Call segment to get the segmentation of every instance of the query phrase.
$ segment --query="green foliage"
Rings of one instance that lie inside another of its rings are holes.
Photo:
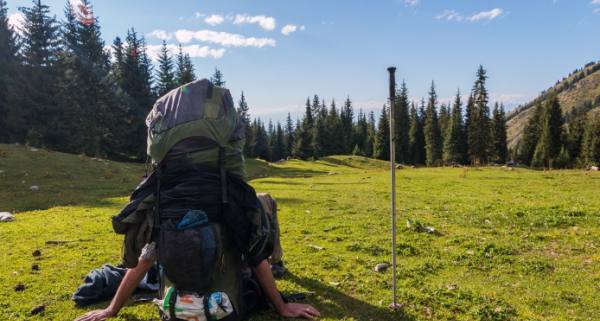
[[[223,80],[223,76],[219,69],[216,67],[215,66],[215,71],[212,77],[211,76],[211,81],[215,86],[224,87],[225,87],[226,82]]]
[[[485,83],[487,78],[485,69],[480,65],[477,74],[477,78],[472,90],[472,100],[467,105],[469,116],[467,124],[468,128],[467,133],[467,137],[470,159],[476,164],[485,164],[490,160],[491,148],[491,139],[490,114],[488,105],[489,99]]]
[[[450,122],[445,132],[443,152],[445,163],[464,163],[464,159],[463,157],[467,148],[466,143],[466,139],[463,121],[462,110],[462,103],[459,90],[457,92],[450,118]]]
[[[410,163],[414,165],[423,164],[425,160],[425,154],[426,156],[425,147],[424,125],[425,115],[424,102],[423,100],[421,106],[418,112],[414,102],[412,103],[411,112],[411,123],[409,133],[410,155],[411,159]]]
[[[166,45],[166,41],[163,40],[163,44],[161,49],[161,53],[158,59],[159,68],[157,76],[157,96],[160,97],[164,95],[173,89],[177,87],[177,83],[175,77],[173,60],[169,53]]]
[[[411,163],[412,159],[410,153],[410,138],[409,134],[411,122],[409,111],[409,102],[407,84],[403,81],[397,93],[397,96],[394,105],[394,125],[395,123],[394,133],[396,145],[395,144],[396,160],[397,162],[407,164]]]
[[[378,124],[378,128],[374,138],[373,153],[373,158],[384,160],[390,160],[390,134],[389,117],[387,111],[387,107],[383,106],[380,118]]]
[[[435,89],[435,84],[433,80],[429,92],[429,98],[427,106],[424,124],[425,149],[426,151],[426,164],[429,166],[437,166],[441,160],[442,156],[442,138],[436,109],[437,103],[437,95]]]

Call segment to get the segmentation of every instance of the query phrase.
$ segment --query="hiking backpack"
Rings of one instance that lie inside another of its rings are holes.
[[[187,84],[171,91],[157,101],[147,118],[148,140],[147,154],[152,160],[156,184],[155,189],[153,239],[158,239],[158,261],[163,270],[164,280],[161,284],[161,307],[163,320],[186,319],[181,311],[188,305],[202,306],[206,319],[237,320],[245,314],[242,279],[242,254],[260,261],[268,249],[270,227],[269,222],[257,201],[256,210],[240,214],[239,219],[231,217],[242,209],[236,202],[251,200],[257,196],[251,187],[244,185],[245,169],[243,152],[245,128],[242,118],[236,112],[230,92],[226,89],[214,85],[205,78]],[[215,309],[228,310],[223,304],[228,298],[236,312],[219,315],[212,314],[208,311]],[[182,199],[193,197],[190,201],[196,208],[184,208],[171,195],[177,195]],[[189,177],[199,177],[198,181],[190,181]],[[179,175],[173,179],[173,170]],[[220,189],[210,188],[220,184]],[[190,292],[198,294],[192,297]]]

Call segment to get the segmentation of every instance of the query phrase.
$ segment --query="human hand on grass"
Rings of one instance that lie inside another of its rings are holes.
[[[286,317],[290,318],[303,317],[309,319],[314,319],[315,316],[319,316],[321,314],[311,306],[307,304],[291,303],[282,305],[282,309],[278,311],[281,317]]]
[[[103,310],[97,310],[90,312],[87,313],[76,318],[75,321],[104,321],[114,316],[116,316],[107,309]]]

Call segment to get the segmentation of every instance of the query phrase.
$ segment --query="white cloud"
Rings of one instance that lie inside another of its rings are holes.
[[[285,35],[290,35],[291,33],[296,31],[297,27],[294,25],[286,25],[281,29],[281,33]]]
[[[460,13],[455,10],[443,10],[445,11],[435,17],[437,18],[435,19],[442,20],[440,19],[445,19],[449,21],[453,20],[453,19],[460,22],[461,21],[465,18],[464,17],[460,15]]]
[[[224,21],[224,17],[220,15],[216,15],[214,14],[204,19],[205,22],[213,26],[220,24]]]
[[[172,39],[173,36],[172,33],[167,33],[166,31],[156,29],[158,30],[155,30],[150,33],[146,34],[146,37],[155,37],[162,40],[168,40]]]
[[[272,30],[276,27],[276,23],[275,19],[271,17],[267,17],[263,15],[255,16],[250,16],[246,14],[241,15],[237,14],[235,19],[233,23],[235,24],[254,23],[258,23],[263,29],[268,30]]]
[[[192,58],[202,58],[211,57],[215,59],[220,59],[223,55],[225,53],[225,49],[211,49],[209,46],[191,45],[189,46],[182,46],[182,50],[184,54],[188,54]],[[160,54],[162,50],[162,45],[147,45],[147,54],[153,61],[157,61]],[[170,55],[176,55],[179,51],[179,46],[173,44],[169,44],[166,46]]]
[[[200,18],[205,17],[205,14],[199,13],[201,12],[196,12],[195,15],[196,18]]]
[[[305,30],[305,26],[301,26],[300,29],[302,31],[304,31]]]
[[[20,31],[24,26],[25,21],[24,18],[24,14],[20,12],[15,12],[17,13],[10,14],[8,18],[8,24],[12,26],[15,32],[16,32],[22,35],[22,32]]]
[[[256,38],[252,37],[248,38],[238,34],[234,34],[223,32],[219,32],[208,30],[193,31],[185,30],[179,30],[175,32],[175,38],[182,43],[188,43],[194,39],[203,42],[215,43],[227,47],[256,47],[261,48],[265,46],[273,46],[277,45],[274,39],[266,38]]]
[[[600,4],[600,0],[594,0],[590,2],[590,5],[596,4]]]
[[[404,3],[408,6],[416,6],[420,4],[420,0],[404,0]]]
[[[467,20],[471,21],[472,22],[485,19],[490,20],[494,19],[498,17],[502,14],[503,10],[497,8],[487,12],[481,12],[468,17]]]

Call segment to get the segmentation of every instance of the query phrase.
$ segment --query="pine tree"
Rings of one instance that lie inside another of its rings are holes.
[[[382,109],[381,115],[378,124],[378,128],[374,138],[373,157],[377,159],[384,160],[390,160],[390,134],[389,117],[387,113],[388,108],[384,105]]]
[[[19,128],[25,127],[20,123],[22,119],[21,114],[22,109],[19,105],[19,97],[18,93],[20,89],[18,85],[21,72],[19,58],[18,54],[19,48],[17,36],[13,29],[8,23],[8,19],[6,3],[4,0],[0,0],[0,103],[0,115],[4,115],[0,119],[0,142],[8,143],[9,142],[24,141],[24,134]]]
[[[364,150],[365,156],[370,157],[374,157],[374,144],[375,136],[377,131],[376,129],[376,125],[375,116],[373,111],[372,110],[369,114],[367,133],[367,138],[364,146]]]
[[[319,112],[312,130],[312,139],[311,143],[312,155],[315,160],[325,156],[326,151],[325,147],[327,143],[327,136],[328,138],[326,126],[325,119],[321,113]]]
[[[255,131],[255,139],[256,143],[254,147],[254,153],[258,159],[269,160],[270,156],[268,142],[268,137],[264,125],[261,121],[259,117],[259,119],[254,121],[253,127]]]
[[[446,103],[442,103],[440,107],[439,119],[439,123],[440,131],[442,133],[442,137],[447,130],[447,129],[450,122],[451,114],[450,115],[451,109],[449,104],[447,108]]]
[[[328,155],[338,155],[343,154],[344,142],[344,134],[340,117],[336,105],[335,100],[332,100],[329,111],[326,118],[326,126],[329,137],[326,141],[326,150]]]
[[[341,110],[340,115],[340,119],[344,135],[343,154],[347,155],[351,153],[354,146],[351,145],[352,139],[352,135],[354,130],[353,126],[354,116],[352,102],[348,96]]]
[[[411,126],[409,132],[409,139],[411,154],[411,162],[414,166],[425,163],[426,154],[425,147],[424,124],[426,116],[424,100],[421,100],[421,105],[418,111],[413,101],[411,111]]]
[[[227,83],[223,80],[223,76],[219,69],[216,67],[215,66],[215,71],[211,78],[211,82],[216,86],[221,87],[225,87],[225,83]]]
[[[292,150],[294,142],[294,126],[291,117],[290,113],[288,111],[288,117],[287,115],[286,122],[284,132],[285,157],[291,157],[292,155]]]
[[[56,101],[58,88],[56,79],[59,75],[57,54],[59,50],[59,40],[58,35],[59,27],[55,17],[49,16],[50,11],[48,6],[42,5],[40,0],[33,0],[33,8],[19,7],[20,11],[24,14],[24,25],[22,30],[23,38],[21,52],[24,64],[23,74],[28,86],[23,86],[21,94],[23,99],[22,104],[28,108],[22,112],[25,122],[26,138],[31,144],[39,146],[45,144],[46,135],[53,133],[52,124],[56,118],[58,102]]]
[[[304,160],[308,160],[309,157],[313,157],[314,154],[312,149],[313,131],[314,122],[313,117],[312,107],[310,103],[310,99],[307,98],[305,115],[302,121],[299,125],[295,132],[294,137],[294,144],[292,149],[292,153],[294,157]]]
[[[539,140],[540,134],[540,123],[542,119],[543,109],[541,99],[538,99],[534,107],[533,106],[533,111],[528,121],[523,130],[522,140],[519,149],[518,155],[519,160],[525,164],[530,165],[532,160]]]
[[[582,155],[581,157],[584,165],[592,165],[596,166],[600,161],[600,118],[596,117],[592,118],[593,117],[588,116],[586,123],[582,141]]]
[[[181,44],[179,46],[179,51],[176,57],[175,77],[177,82],[177,86],[181,86],[191,82],[195,81],[197,78],[195,74],[194,67],[189,54],[184,54]]]
[[[407,164],[411,163],[410,142],[409,133],[411,122],[409,111],[409,107],[408,90],[405,82],[403,81],[397,94],[394,106],[395,106],[394,116],[395,128],[395,142],[396,162]]]
[[[173,89],[177,87],[176,78],[175,80],[174,65],[173,60],[169,53],[166,45],[166,41],[163,40],[162,48],[161,49],[161,53],[158,59],[158,63],[159,67],[157,77],[157,93],[159,97],[164,95]]]
[[[494,161],[502,164],[507,162],[507,157],[508,152],[507,141],[507,129],[503,104],[499,106],[497,102],[496,103],[493,112],[492,122],[491,126],[492,134],[491,133],[493,150]]]
[[[274,148],[272,151],[273,157],[273,161],[277,161],[285,158],[285,153],[284,134],[280,122],[278,122],[276,127],[275,136],[275,141]]]
[[[365,155],[365,144],[367,140],[368,134],[368,123],[367,119],[366,114],[363,113],[362,109],[359,109],[359,112],[357,116],[357,123],[355,127],[355,131],[354,135],[355,139],[355,147],[352,153],[354,155]],[[334,133],[330,133],[331,136]]]
[[[573,115],[569,119],[567,127],[567,136],[566,143],[568,150],[569,155],[574,159],[580,158],[581,154],[583,135],[587,118],[588,109],[584,106],[581,106],[573,111]]]
[[[250,117],[248,105],[242,90],[240,101],[239,99],[238,105],[237,112],[244,122],[245,128],[245,136],[244,155],[249,158],[254,158],[254,147],[256,143],[253,129]]]
[[[563,134],[562,130],[563,124],[562,111],[556,95],[552,93],[546,100],[543,106],[543,110],[538,127],[540,135],[533,157],[531,165],[537,167],[541,166],[548,167],[552,166],[551,162],[558,156],[562,147],[562,138]]]
[[[430,88],[424,128],[426,156],[426,162],[427,166],[434,166],[442,159],[442,139],[436,110],[437,100],[437,96],[433,80]]]
[[[470,111],[470,116],[468,131],[468,137],[469,155],[475,164],[483,164],[488,162],[491,149],[491,145],[490,114],[488,104],[489,100],[487,91],[485,87],[485,83],[487,78],[486,72],[480,64],[477,74],[477,79],[474,85],[472,93],[473,99],[473,107]]]
[[[444,146],[443,150],[444,152],[444,158],[445,162],[452,162],[456,164],[464,162],[462,157],[466,148],[466,141],[464,133],[464,128],[462,114],[462,103],[460,95],[460,90],[458,90],[455,98],[454,103],[450,117],[450,121],[445,133]]]

